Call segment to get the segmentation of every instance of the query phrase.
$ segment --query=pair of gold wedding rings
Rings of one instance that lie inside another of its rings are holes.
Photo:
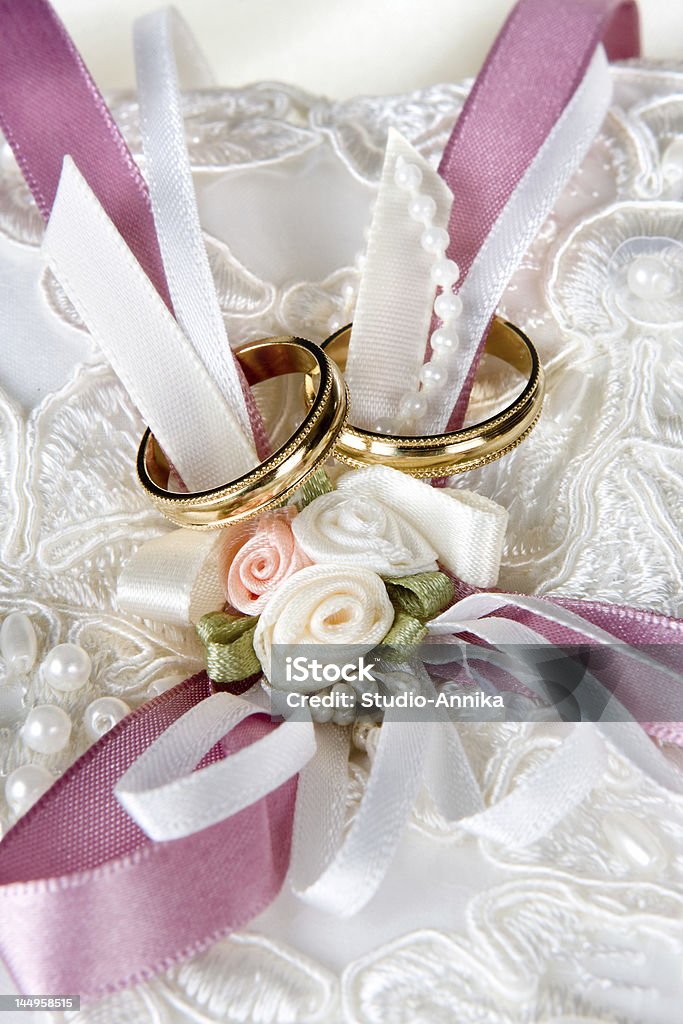
[[[350,325],[333,334],[322,346],[295,337],[276,337],[251,342],[234,351],[249,385],[291,373],[305,373],[308,412],[298,429],[285,443],[249,473],[222,486],[201,492],[179,493],[168,489],[169,463],[149,430],[144,434],[139,448],[137,466],[140,482],[160,512],[180,526],[198,529],[209,529],[229,525],[285,503],[300,486],[331,457],[349,466],[360,467],[382,464],[420,478],[444,477],[482,466],[515,448],[533,428],[540,414],[544,391],[543,374],[534,345],[515,325],[495,317],[488,335],[485,350],[524,374],[527,382],[518,397],[499,413],[478,424],[442,434],[414,437],[374,433],[347,423],[348,396],[343,377],[351,330]]]

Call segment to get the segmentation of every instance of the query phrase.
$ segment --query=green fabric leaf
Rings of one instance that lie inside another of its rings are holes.
[[[202,617],[197,624],[196,630],[206,650],[206,664],[208,676],[215,682],[228,683],[242,680],[262,671],[253,647],[253,639],[258,617],[242,615],[238,616],[222,612],[213,612]]]

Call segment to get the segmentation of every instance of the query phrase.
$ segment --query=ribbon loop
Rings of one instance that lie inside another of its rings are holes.
[[[0,952],[21,992],[77,992],[89,999],[142,980],[187,956],[187,950],[200,951],[226,933],[244,926],[270,903],[281,887],[288,865],[296,782],[294,778],[230,818],[183,839],[153,844],[116,799],[114,786],[142,752],[174,722],[209,698],[211,685],[203,673],[146,703],[107,733],[61,776],[35,806],[14,826],[0,844]],[[231,751],[260,739],[274,727],[264,715],[253,714],[240,723],[231,736]],[[203,763],[213,764],[224,752],[216,744]]]
[[[225,820],[254,804],[296,775],[315,753],[315,742],[312,724],[306,712],[267,733],[256,742],[196,771],[195,767],[215,744],[249,716],[263,714],[263,707],[232,695],[218,693],[209,697],[171,725],[137,760],[120,779],[115,788],[117,798],[147,835],[155,841],[167,841],[188,836]]]
[[[232,479],[236,453],[240,451],[247,461],[252,450],[234,413],[194,350],[73,161],[67,157],[42,248],[52,269],[125,386],[128,393],[189,488],[203,490]]]
[[[214,612],[203,616],[197,624],[196,629],[206,651],[207,674],[212,681],[220,683],[234,683],[249,679],[262,671],[260,663],[254,651],[253,640],[258,618],[244,615],[232,615],[222,612]]]
[[[180,52],[185,79],[203,85],[211,81],[208,69],[186,24],[171,7],[142,16],[135,24],[134,39],[142,140],[155,225],[176,317],[182,329],[193,345],[206,369],[235,415],[244,444],[234,446],[232,476],[239,476],[253,468],[258,461],[252,441],[250,420],[237,364],[231,352],[203,238],[186,144],[175,50]]]

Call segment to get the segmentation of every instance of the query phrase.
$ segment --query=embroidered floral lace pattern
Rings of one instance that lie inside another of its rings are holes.
[[[501,586],[526,592],[589,596],[683,615],[680,526],[683,503],[683,297],[683,219],[683,72],[633,64],[614,70],[615,100],[601,136],[539,236],[503,299],[503,311],[533,335],[547,369],[549,395],[543,417],[531,437],[510,456],[458,481],[498,500],[511,511]],[[412,824],[415,840],[447,849],[462,863],[486,865],[480,881],[461,882],[451,925],[426,926],[422,919],[372,943],[372,905],[364,949],[325,964],[255,925],[143,987],[111,997],[81,1012],[81,1024],[201,1022],[432,1022],[674,1024],[683,1003],[683,807],[614,755],[607,777],[591,798],[544,839],[520,853],[464,839],[423,805]],[[93,676],[86,689],[62,696],[47,691],[38,674],[0,688],[0,777],[32,758],[58,774],[87,746],[81,715],[91,699],[106,692],[139,704],[152,683],[186,676],[200,665],[199,647],[185,632],[124,617],[115,606],[118,569],[138,544],[166,528],[135,485],[134,454],[143,425],[111,371],[91,348],[73,309],[54,279],[44,273],[39,293],[29,295],[56,327],[34,341],[38,350],[69,336],[82,362],[30,408],[13,397],[10,382],[0,398],[0,512],[0,617],[13,609],[29,612],[43,652],[67,639],[85,646],[93,657]],[[436,161],[467,89],[444,85],[410,96],[331,103],[279,85],[263,84],[240,91],[207,91],[186,97],[189,151],[201,185],[217,180],[227,166],[286,175],[289,162],[328,148],[353,187],[370,189],[379,174],[387,128],[395,125],[426,155]],[[291,277],[283,283],[263,279],[219,238],[207,239],[223,312],[233,341],[284,332],[323,338],[329,318],[343,308],[342,285],[359,274],[349,261],[317,280]],[[559,741],[554,726],[469,723],[461,728],[473,765],[492,801],[514,786]],[[36,259],[43,226],[16,168],[5,153],[0,168],[0,241],[9,262]],[[16,734],[25,701],[63,703],[75,723],[68,753],[46,757],[29,753]],[[641,251],[666,253],[676,287],[660,301],[644,303],[625,286],[629,266]],[[492,410],[504,380],[487,365],[474,397],[473,416]],[[112,105],[137,157],[140,151],[135,102],[122,95]],[[364,767],[354,764],[349,813],[362,793]],[[283,433],[291,422],[292,407],[285,402],[274,427]],[[0,797],[0,827],[12,821]],[[443,878],[445,900],[454,879]]]

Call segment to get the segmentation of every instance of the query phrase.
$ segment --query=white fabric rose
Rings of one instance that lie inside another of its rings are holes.
[[[498,578],[508,516],[505,509],[482,495],[458,489],[433,487],[427,483],[385,466],[378,465],[348,472],[339,477],[336,484],[337,492],[349,498],[355,497],[401,516],[433,548],[440,566],[471,585],[484,588],[495,586]]]
[[[401,512],[379,498],[361,493],[346,493],[337,490],[316,498],[293,520],[292,527],[298,545],[314,563],[361,566],[383,576],[401,576],[435,570],[437,566],[437,553],[424,534],[406,519]]]
[[[273,645],[334,645],[353,646],[355,656],[369,651],[382,641],[393,624],[394,611],[382,579],[369,569],[330,564],[309,566],[290,576],[271,598],[259,618],[253,641],[255,652],[269,681],[275,686],[285,689],[285,682],[271,679],[271,650]],[[321,688],[312,681],[295,687],[304,692]]]

